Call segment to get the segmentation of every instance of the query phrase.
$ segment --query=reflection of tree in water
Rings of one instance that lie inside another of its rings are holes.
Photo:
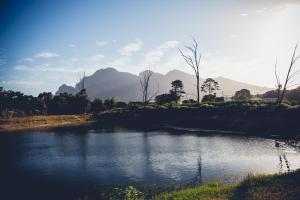
[[[187,185],[191,185],[193,186],[202,184],[202,160],[201,151],[201,147],[200,147],[198,156],[197,161],[197,169],[195,177],[193,178],[192,179],[190,183]]]
[[[284,149],[283,145],[276,141],[275,142],[275,147],[277,148],[279,160],[279,173],[283,173],[284,171],[284,166],[285,164],[286,171],[289,172],[290,172],[290,166]]]

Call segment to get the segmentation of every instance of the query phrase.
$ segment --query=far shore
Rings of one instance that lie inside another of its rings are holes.
[[[83,126],[88,124],[92,122],[90,114],[79,114],[77,115],[53,115],[33,116],[19,117],[7,119],[1,119],[0,122],[0,132],[13,132],[30,130],[47,129],[63,127],[72,127]]]

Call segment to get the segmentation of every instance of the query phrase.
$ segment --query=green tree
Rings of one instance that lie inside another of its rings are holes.
[[[104,110],[104,108],[103,101],[100,99],[95,99],[92,103],[91,110],[92,112],[97,113],[103,110]]]
[[[111,109],[115,107],[115,99],[113,98],[109,98],[111,99],[105,99],[104,104],[105,109]]]
[[[201,91],[205,93],[209,92],[208,93],[208,95],[216,94],[215,93],[215,91],[219,90],[219,86],[218,82],[211,78],[207,78],[204,82],[201,87]]]
[[[248,100],[252,97],[250,91],[246,89],[242,89],[238,91],[237,91],[233,97],[234,100],[239,101],[244,101]]]
[[[170,94],[173,95],[174,95],[175,99],[174,99],[176,102],[177,103],[179,102],[181,97],[183,97],[183,94],[185,94],[184,88],[183,84],[181,80],[175,80],[171,82],[172,89],[170,90]]]
[[[90,102],[88,98],[88,96],[86,90],[86,89],[82,88],[84,89],[81,89],[79,93],[77,93],[75,97],[75,101],[77,102],[78,106],[77,108],[79,113],[87,113],[85,112],[89,111],[90,107]]]

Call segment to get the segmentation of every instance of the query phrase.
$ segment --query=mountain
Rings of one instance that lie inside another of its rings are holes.
[[[96,71],[93,75],[85,77],[85,88],[90,99],[100,98],[104,99],[113,97],[121,101],[137,101],[141,100],[140,78],[143,71],[138,76],[127,72],[120,72],[113,68],[106,68]],[[183,82],[186,93],[186,98],[195,98],[196,90],[196,81],[194,76],[178,70],[172,70],[166,74],[154,73],[150,80],[150,93],[154,94],[155,93],[159,94],[168,92],[170,90],[172,81],[178,79],[182,80]],[[221,77],[214,78],[219,83],[220,89],[217,93],[219,95],[233,96],[236,91],[244,88],[250,90],[252,94],[261,94],[273,89],[270,88],[262,87],[240,82]],[[80,89],[81,82],[78,82],[75,87],[64,85],[60,86],[56,94],[65,93],[76,94]],[[205,80],[200,78],[200,84]]]

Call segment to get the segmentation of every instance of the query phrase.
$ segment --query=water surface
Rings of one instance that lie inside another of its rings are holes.
[[[130,185],[137,185],[146,192],[148,187],[158,187],[171,185],[176,187],[181,186],[201,184],[212,180],[222,180],[226,182],[232,182],[240,179],[248,174],[284,172],[290,170],[300,168],[300,153],[292,147],[285,145],[276,148],[274,139],[227,135],[221,135],[217,133],[206,134],[199,132],[190,133],[183,130],[179,134],[165,131],[154,131],[148,132],[123,129],[113,129],[109,130],[29,132],[20,134],[0,134],[0,199],[77,199],[85,195],[96,196],[115,187],[124,187]]]

